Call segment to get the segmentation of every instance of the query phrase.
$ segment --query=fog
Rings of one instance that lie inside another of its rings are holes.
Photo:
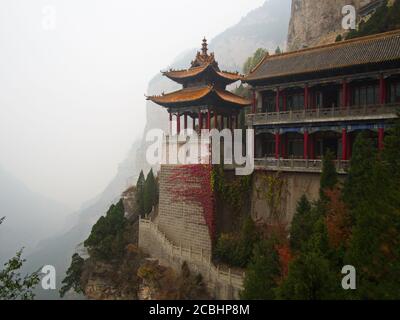
[[[262,4],[265,0],[201,0],[150,0],[144,1],[118,0],[1,0],[0,8],[0,165],[34,191],[76,209],[85,201],[99,193],[115,174],[119,163],[123,160],[133,142],[140,137],[145,124],[145,94],[150,79],[173,60],[177,54],[189,48],[200,46],[203,36],[211,38],[237,22],[248,12]]]

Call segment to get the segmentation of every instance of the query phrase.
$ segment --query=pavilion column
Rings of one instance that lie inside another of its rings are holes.
[[[308,153],[309,145],[309,133],[306,129],[304,132],[304,137],[303,154],[303,158],[306,160],[310,159],[309,158],[309,151]]]
[[[276,112],[279,113],[280,111],[280,104],[279,106],[280,98],[280,89],[278,86],[276,89]]]
[[[378,129],[378,147],[381,152],[384,148],[384,139],[385,131],[383,127]]]
[[[304,108],[306,111],[309,107],[309,87],[307,83],[304,88]]]
[[[347,145],[348,141],[348,137],[347,130],[348,129],[344,128],[342,130],[342,159],[343,161],[347,161],[348,159],[348,153],[347,155],[348,149]]]
[[[173,120],[172,113],[169,113],[169,135],[172,135],[172,122]]]
[[[217,129],[218,129],[218,115],[216,111],[214,111],[214,128]]]
[[[380,82],[379,89],[379,100],[381,105],[384,105],[386,102],[386,82],[384,77],[383,74],[380,77],[379,84]]]
[[[280,134],[281,133],[277,132],[275,134],[275,158],[278,159],[280,158],[280,146],[281,148],[280,143],[281,145],[280,140]]]
[[[177,134],[179,135],[181,131],[181,126],[180,124],[181,116],[179,112],[177,115]]]
[[[239,115],[236,115],[235,118],[235,129],[239,129]]]
[[[223,130],[224,128],[224,117],[222,114],[220,117],[220,130]]]
[[[206,129],[209,130],[211,129],[211,111],[208,107],[207,114],[207,122]]]

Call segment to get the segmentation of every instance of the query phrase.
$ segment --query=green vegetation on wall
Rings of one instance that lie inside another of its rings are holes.
[[[357,30],[353,30],[347,34],[346,39],[352,39],[365,36],[377,34],[393,30],[400,28],[400,0],[395,0],[392,6],[388,6],[388,0],[386,3],[376,10],[375,14],[372,15],[370,19],[365,22],[360,23]]]

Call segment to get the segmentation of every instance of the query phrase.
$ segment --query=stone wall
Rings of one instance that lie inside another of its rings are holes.
[[[190,270],[195,274],[201,274],[210,294],[218,300],[226,300],[239,299],[239,295],[243,288],[243,284],[244,274],[234,274],[229,270],[223,271],[217,266],[213,265],[211,259],[211,255],[202,249],[198,250],[181,246],[175,246],[166,235],[162,233],[157,225],[148,220],[140,220],[139,227],[139,249],[157,259],[161,265],[167,266],[175,270],[175,272],[179,273],[184,262],[186,262]]]
[[[310,173],[284,172],[280,173],[269,171],[258,170],[254,173],[252,196],[252,207],[251,211],[253,219],[258,220],[269,221],[270,215],[270,210],[268,207],[267,202],[263,194],[266,190],[263,181],[264,177],[266,177],[279,174],[280,179],[284,181],[286,190],[281,203],[282,210],[285,214],[285,222],[290,224],[296,211],[297,203],[303,195],[307,196],[309,200],[316,200],[319,198],[320,178],[320,173]]]
[[[199,205],[195,203],[177,199],[173,191],[174,188],[178,187],[183,190],[189,186],[184,184],[177,186],[171,177],[183,169],[182,167],[176,166],[163,165],[159,174],[160,191],[159,208],[159,214],[157,219],[160,230],[164,233],[171,242],[178,246],[181,245],[189,250],[190,246],[194,250],[204,250],[207,254],[211,254],[211,240],[208,228],[203,214],[203,210]],[[197,183],[196,181],[190,181],[190,186]]]

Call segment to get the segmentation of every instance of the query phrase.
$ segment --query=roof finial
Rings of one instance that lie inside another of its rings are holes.
[[[204,37],[202,45],[202,54],[205,56],[207,56],[208,52],[208,46],[206,38]]]

